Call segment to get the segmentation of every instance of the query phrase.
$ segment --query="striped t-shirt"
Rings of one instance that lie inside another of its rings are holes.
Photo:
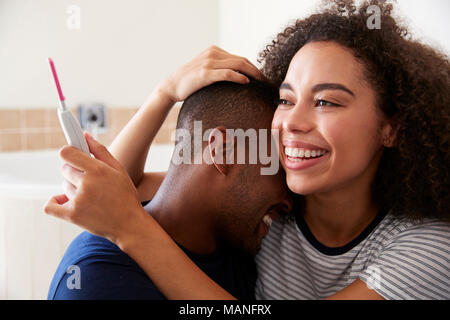
[[[256,292],[256,299],[323,299],[339,291],[359,278],[385,299],[450,299],[450,223],[429,219],[419,223],[387,213],[378,215],[366,229],[355,239],[345,246],[337,248],[326,247],[317,241],[302,217],[290,218],[273,222],[268,235],[264,238],[261,250],[256,258],[258,273]]]

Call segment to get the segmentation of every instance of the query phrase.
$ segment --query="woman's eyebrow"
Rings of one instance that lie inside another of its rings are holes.
[[[353,92],[349,89],[343,85],[336,83],[320,83],[322,84],[318,84],[312,87],[312,92],[314,93],[325,90],[341,90],[348,93],[353,96],[355,96]]]
[[[312,87],[311,91],[314,93],[325,90],[341,90],[348,93],[353,96],[355,96],[353,92],[342,84],[334,83],[322,83],[316,85]],[[285,82],[284,82],[280,85],[279,90],[284,90],[282,89],[293,91],[292,87],[289,83]]]
[[[289,84],[290,83],[284,82],[280,85],[279,90],[285,89],[288,90],[293,91],[291,85]]]

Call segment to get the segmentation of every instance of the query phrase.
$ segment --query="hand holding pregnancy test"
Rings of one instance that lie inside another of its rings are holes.
[[[66,194],[55,195],[45,204],[44,209],[45,213],[67,220],[83,228],[92,233],[109,239],[115,242],[122,229],[126,234],[130,234],[130,230],[124,230],[124,228],[135,228],[147,214],[140,204],[136,188],[124,168],[109,152],[106,147],[99,143],[87,133],[85,133],[88,149],[95,158],[71,146],[64,146],[58,154],[65,163],[62,168],[62,175],[71,185],[67,186]]]
[[[65,194],[53,196],[44,207],[44,212],[72,222],[84,228],[92,233],[112,239],[116,238],[109,231],[117,231],[119,226],[125,226],[127,223],[121,223],[121,218],[125,217],[130,222],[130,216],[123,213],[136,208],[139,213],[143,210],[138,199],[137,191],[127,173],[120,164],[109,152],[106,147],[94,140],[87,132],[83,134],[80,124],[66,107],[65,100],[52,58],[48,58],[48,60],[58,94],[60,107],[58,111],[58,116],[67,141],[70,146],[63,147],[60,151],[60,157],[65,163],[62,168],[62,174],[65,179],[63,186]],[[95,159],[91,157],[90,152],[94,155]],[[119,219],[115,219],[117,215]]]

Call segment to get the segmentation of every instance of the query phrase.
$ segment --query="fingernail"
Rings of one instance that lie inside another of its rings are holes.
[[[88,139],[92,140],[93,138],[90,134],[89,132],[85,131],[85,135],[86,135]]]

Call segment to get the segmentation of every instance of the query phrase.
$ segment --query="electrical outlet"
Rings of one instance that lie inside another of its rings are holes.
[[[89,104],[82,104],[78,106],[78,116],[81,127],[91,133],[92,130],[95,129],[97,133],[104,133],[107,131],[106,110],[105,106],[103,104],[95,103],[91,103]]]

